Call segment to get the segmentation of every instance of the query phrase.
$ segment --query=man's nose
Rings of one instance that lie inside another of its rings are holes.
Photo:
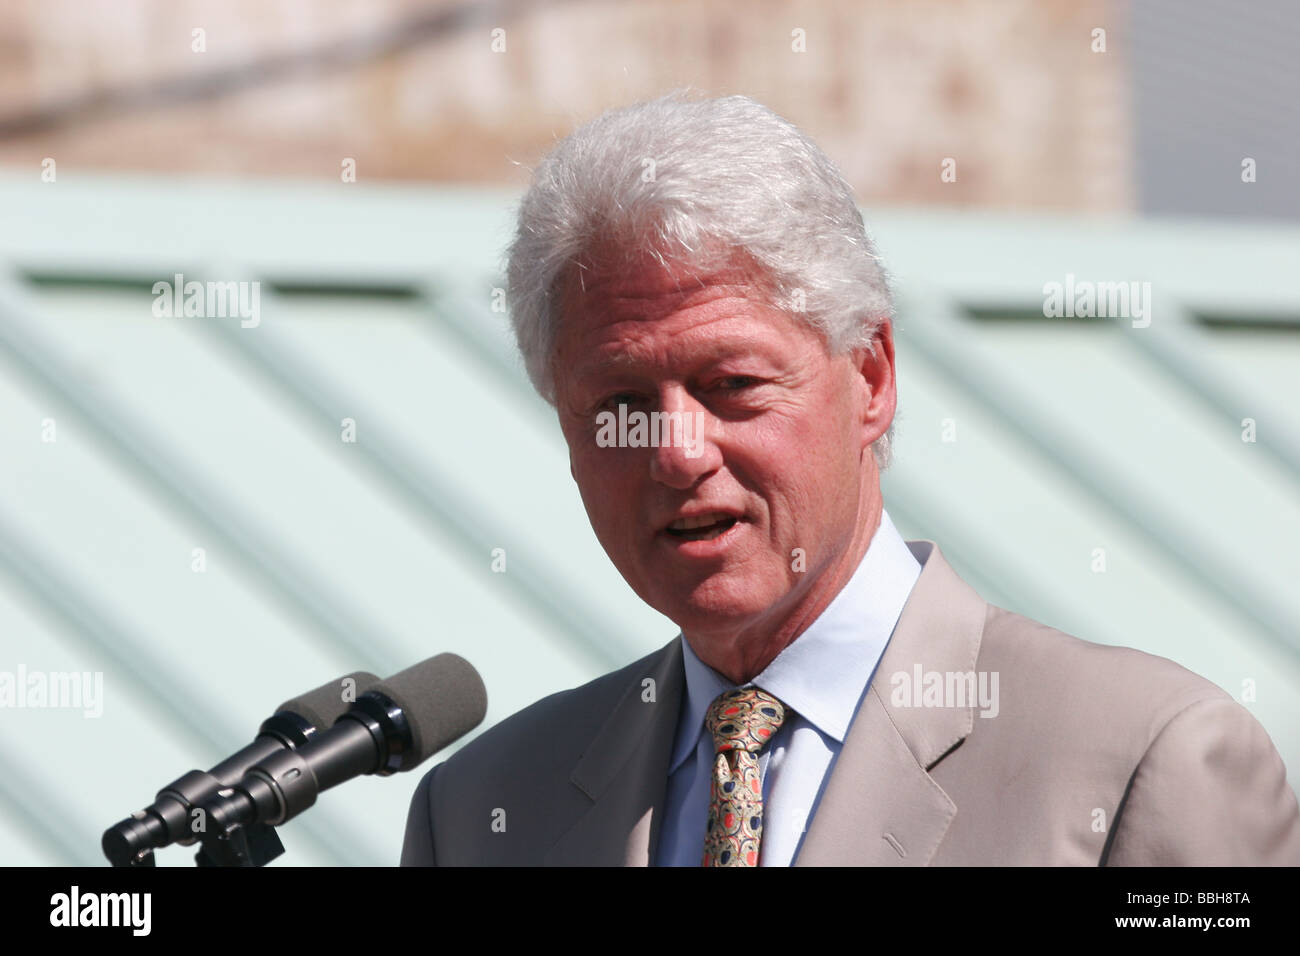
[[[661,397],[660,410],[663,414],[656,447],[650,448],[650,474],[654,480],[678,490],[689,489],[705,476],[717,470],[722,464],[721,453],[712,433],[713,420],[704,407],[684,392],[674,391]]]

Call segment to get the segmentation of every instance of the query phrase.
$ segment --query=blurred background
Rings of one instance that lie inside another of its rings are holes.
[[[0,5],[0,673],[103,674],[102,708],[0,705],[0,864],[100,864],[99,835],[187,769],[206,768],[243,745],[280,701],[354,668],[386,675],[440,651],[456,651],[479,667],[490,693],[487,726],[546,694],[576,685],[662,646],[678,632],[627,588],[591,534],[552,412],[530,392],[509,334],[500,261],[530,168],[556,140],[603,110],[681,88],[751,95],[806,130],[846,173],[897,286],[900,411],[885,504],[906,538],[931,538],[986,599],[1093,641],[1133,646],[1172,659],[1218,683],[1264,723],[1296,780],[1300,761],[1300,123],[1295,105],[1300,15],[1286,0],[915,2],[430,2],[426,0],[34,0]],[[418,772],[348,783],[284,829],[285,864],[396,864],[410,794]],[[1051,283],[1149,289],[1146,313],[1105,317],[1047,315]],[[159,315],[155,283],[235,282],[249,309],[224,316]],[[188,866],[193,850],[169,849],[158,863]]]

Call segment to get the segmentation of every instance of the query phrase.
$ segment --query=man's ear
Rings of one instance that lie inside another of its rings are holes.
[[[863,346],[853,350],[853,360],[862,399],[859,410],[862,429],[862,447],[866,449],[887,431],[893,420],[896,408],[895,356],[891,320],[884,318],[877,329],[870,348]]]

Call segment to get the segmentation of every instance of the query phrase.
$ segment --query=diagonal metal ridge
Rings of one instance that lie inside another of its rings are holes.
[[[1202,356],[1215,354],[1215,345],[1202,320],[1189,307],[1164,295],[1157,302],[1158,319],[1145,326],[1134,327],[1128,318],[1093,318],[1098,328],[1119,328],[1126,345],[1159,372],[1179,387],[1185,396],[1198,402],[1214,416],[1238,428],[1246,411],[1262,425],[1254,446],[1273,459],[1286,479],[1300,487],[1300,426],[1290,410],[1283,410],[1274,399],[1261,393],[1252,383],[1224,373],[1220,365]],[[1027,322],[1042,323],[1042,302],[1017,301],[1008,307],[1008,297],[991,300],[987,292],[981,292],[969,303],[958,293],[953,297],[962,302],[961,311],[982,321],[989,318],[1010,317]],[[1283,327],[1280,322],[1266,322],[1267,327]]]
[[[145,643],[132,637],[129,629],[116,621],[110,610],[96,601],[68,575],[59,571],[56,562],[25,537],[0,508],[0,565],[40,604],[50,618],[113,667],[115,679],[124,680],[126,693],[149,706],[175,731],[182,731],[195,746],[221,758],[244,744],[229,727],[229,717],[212,704],[206,692],[158,664]],[[313,848],[341,866],[350,863],[340,844],[360,852],[367,844],[333,814],[319,814],[302,818],[302,826],[313,841]],[[33,806],[56,806],[58,802],[32,801],[15,792],[10,799],[26,817]],[[89,838],[88,846],[99,847],[99,834],[83,829],[75,835],[79,844]],[[10,771],[0,775],[0,791],[5,777],[13,776],[10,764],[2,763]],[[85,850],[80,846],[73,858],[80,860]],[[60,839],[54,843],[66,852],[66,842]],[[97,852],[90,859],[101,863]]]
[[[436,470],[436,466],[416,459],[399,440],[388,436],[380,421],[368,427],[365,441],[356,443],[359,458],[386,487],[434,528],[457,542],[466,561],[483,562],[496,545],[512,538],[458,492],[456,483]],[[526,547],[513,544],[509,575],[519,597],[559,635],[564,635],[601,670],[622,665],[644,654],[644,649],[600,626],[603,614],[588,605],[584,598],[561,576],[550,571],[555,559],[530,553]],[[274,339],[274,334],[263,325],[253,336],[238,328],[210,322],[202,327],[292,400],[309,420],[336,430],[339,409],[363,407],[328,385],[323,375]],[[263,308],[268,304],[267,292],[263,289]]]
[[[1289,479],[1300,488],[1300,431],[1290,417],[1291,411],[1278,409],[1274,401],[1265,398],[1255,389],[1243,387],[1223,374],[1217,365],[1202,358],[1202,354],[1214,352],[1209,338],[1183,306],[1162,299],[1159,306],[1160,320],[1147,328],[1133,328],[1127,320],[1115,320],[1125,333],[1125,340],[1150,362],[1177,382],[1189,396],[1196,398],[1213,413],[1239,427],[1243,408],[1255,411],[1254,417],[1269,423],[1273,426],[1262,430],[1255,444],[1272,457]]]
[[[341,656],[378,673],[393,673],[403,662],[399,644],[347,604],[338,586],[329,586],[308,571],[304,561],[292,557],[259,532],[238,507],[227,501],[195,470],[184,465],[125,408],[104,393],[86,387],[50,346],[42,341],[26,314],[31,311],[12,282],[0,284],[0,348],[9,353],[15,364],[38,385],[56,395],[92,426],[91,433],[133,474],[150,487],[179,514],[202,527],[207,535],[219,541],[240,559],[237,565],[259,588],[304,621],[314,633],[331,644]]]
[[[980,550],[968,528],[943,506],[943,502],[920,494],[898,482],[888,491],[885,507],[896,525],[909,525],[924,532],[934,529],[943,533],[934,539],[950,565],[960,570],[962,575],[987,602],[1008,610],[1017,611],[1013,605],[1048,608],[1060,619],[1065,606],[1050,594],[1034,588],[1029,594],[1021,583],[1009,588],[1006,582],[1017,580],[1015,575],[1008,573],[1007,562],[993,559],[987,549]]]
[[[59,793],[40,784],[38,776],[4,745],[0,737],[0,765],[5,769],[0,775],[0,807],[7,807],[6,817],[21,822],[22,830],[27,837],[40,845],[54,861],[54,865],[103,866],[104,860],[98,849],[101,835],[88,828],[85,813],[75,811],[66,804]]]
[[[159,715],[189,736],[191,742],[218,755],[233,741],[218,730],[227,723],[210,704],[206,694],[158,664],[145,642],[133,638],[129,629],[116,622],[108,608],[95,602],[69,575],[58,570],[55,560],[27,538],[0,508],[0,569],[7,570],[61,627],[103,657],[128,683],[131,696],[153,706]]]
[[[492,334],[485,321],[467,320],[461,316],[469,315],[486,320],[495,313],[489,313],[473,300],[465,284],[451,281],[425,283],[420,290],[429,307],[428,320],[419,324],[421,330],[435,335],[449,332],[457,337],[475,356],[482,366],[518,395],[530,409],[543,413],[551,411],[532,390],[521,364],[516,362],[514,351]]]
[[[1073,433],[1068,441],[1060,437],[1062,423],[1049,421],[1037,408],[1033,396],[992,372],[1000,364],[995,354],[964,328],[952,302],[941,294],[914,289],[899,296],[899,314],[908,318],[895,326],[898,333],[1021,440],[1111,514],[1139,530],[1153,548],[1207,592],[1277,641],[1279,645],[1300,660],[1300,623],[1249,575],[1217,557],[1212,543],[1191,531],[1171,514],[1162,502],[1128,484],[1085,437]]]
[[[447,333],[454,336],[474,357],[483,368],[519,397],[519,411],[535,418],[540,426],[559,432],[555,411],[534,391],[515,348],[492,334],[487,324],[499,315],[489,312],[478,302],[474,300],[464,283],[427,283],[422,289],[429,306],[428,316],[420,325],[421,330],[440,344]]]

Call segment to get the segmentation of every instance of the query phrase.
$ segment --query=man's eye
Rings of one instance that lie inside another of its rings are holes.
[[[740,391],[758,384],[759,380],[750,376],[730,376],[720,379],[715,385],[723,391]]]
[[[634,393],[617,393],[605,399],[601,404],[601,408],[608,409],[615,409],[620,405],[630,405],[634,404],[639,400],[639,396]]]

